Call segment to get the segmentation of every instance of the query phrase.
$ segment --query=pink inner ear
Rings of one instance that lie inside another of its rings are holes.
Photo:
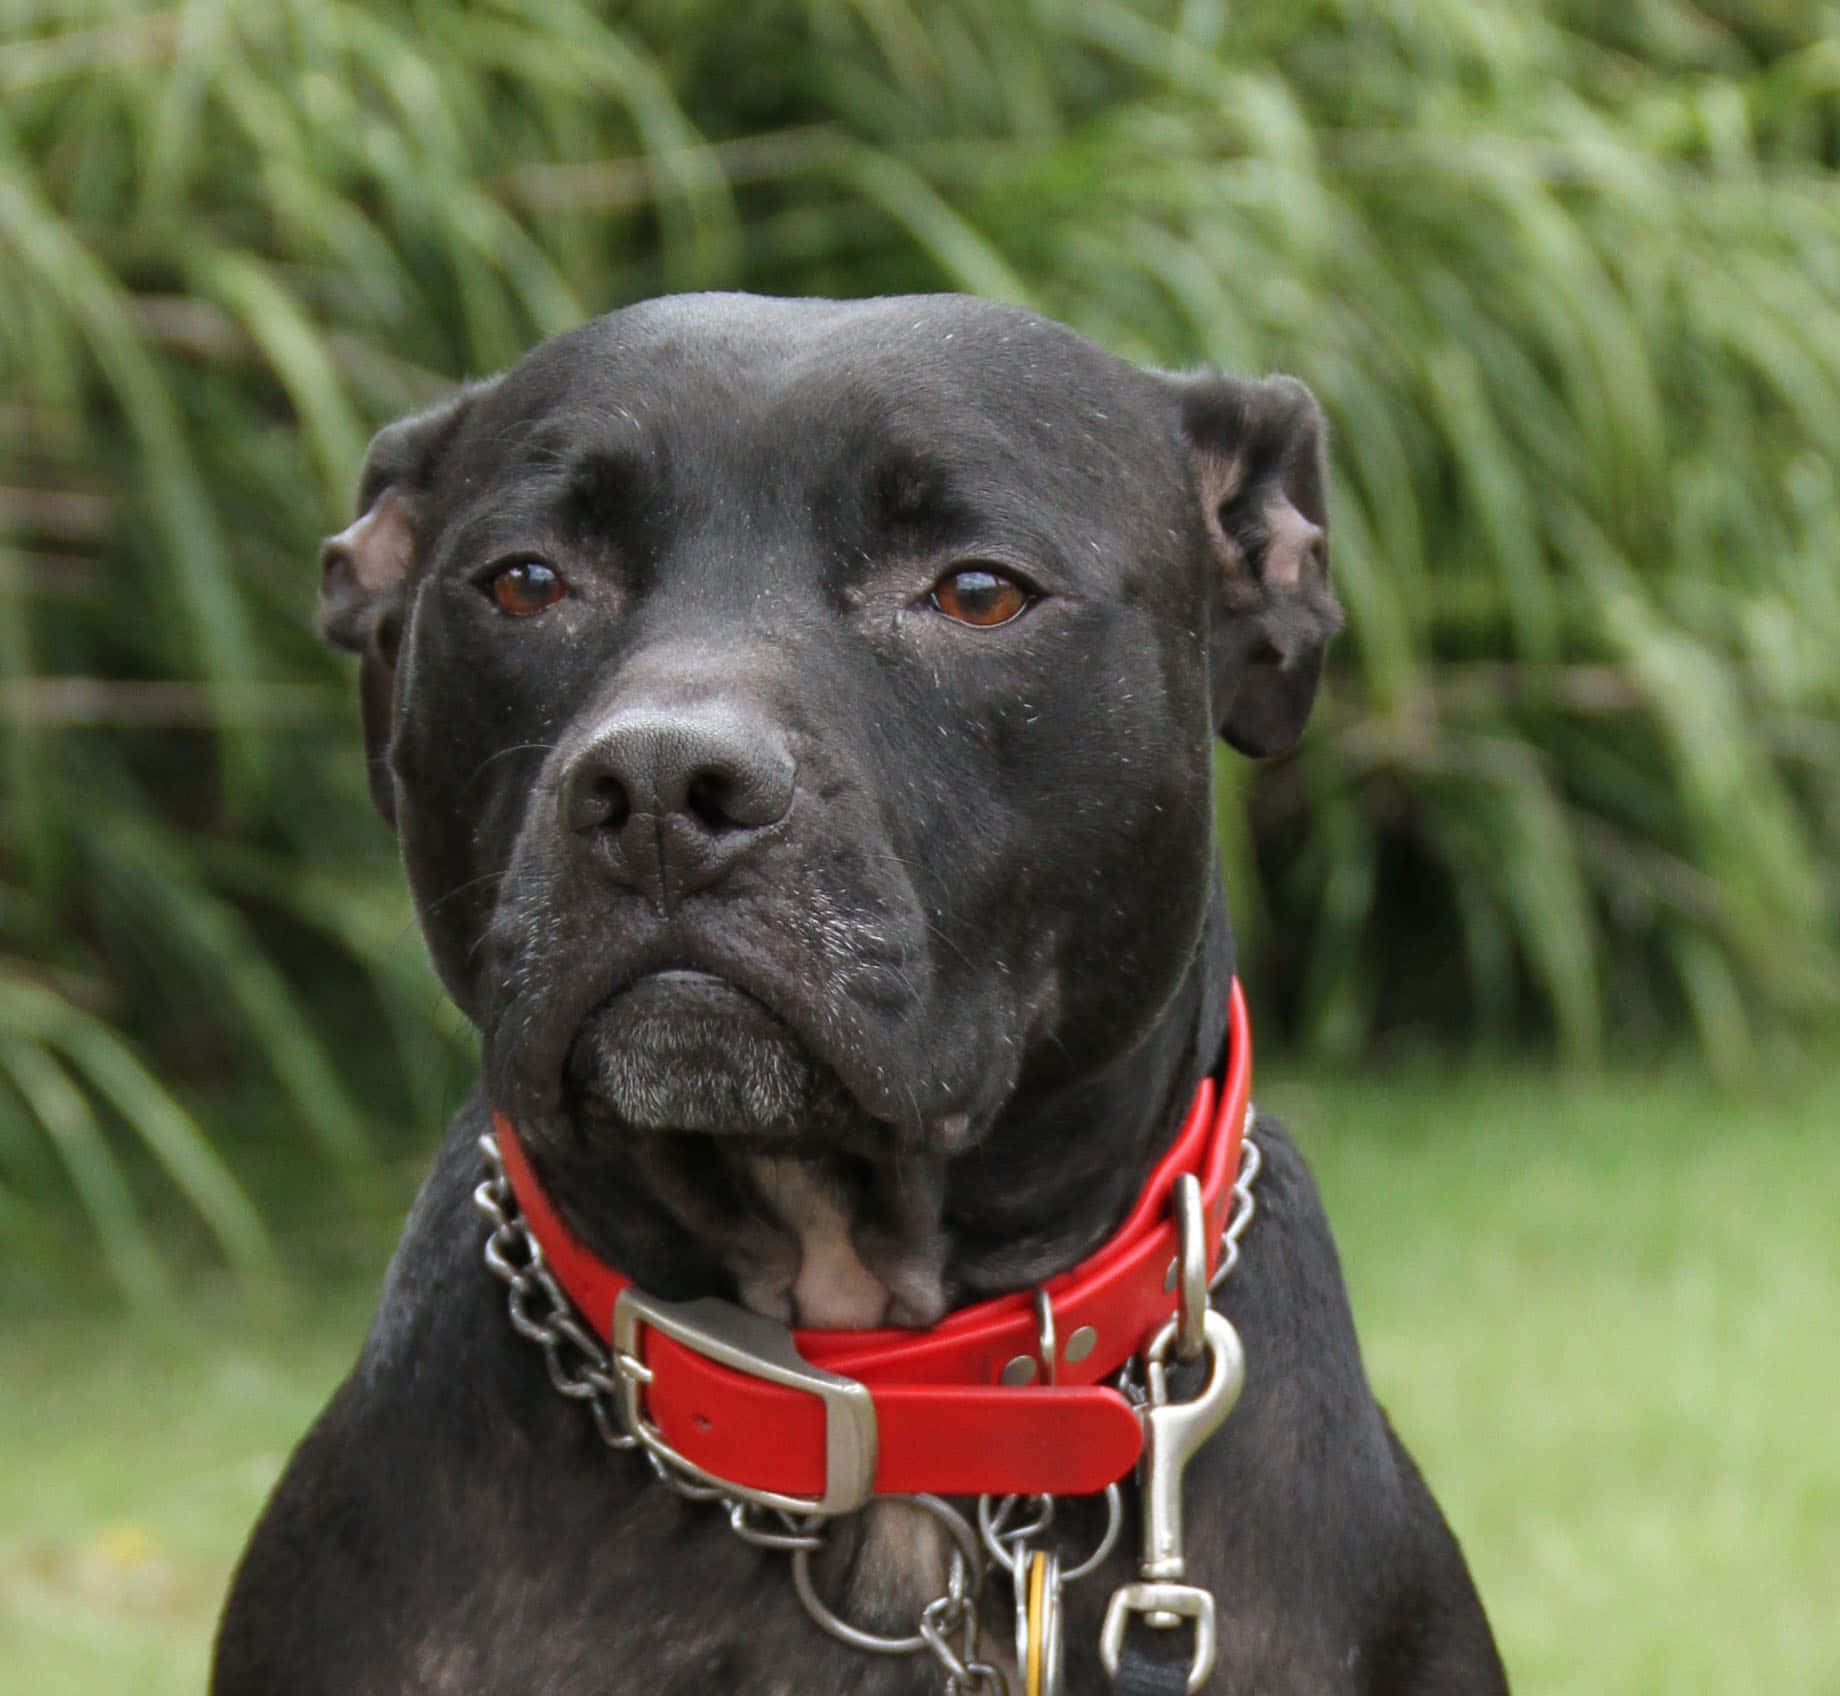
[[[361,517],[325,544],[326,558],[341,557],[348,563],[355,585],[371,595],[389,589],[406,575],[413,556],[412,507],[408,497],[395,487],[388,488]]]
[[[1245,475],[1244,461],[1237,455],[1230,457],[1195,449],[1192,459],[1209,537],[1229,579],[1229,588],[1248,588],[1254,581],[1267,587],[1296,588],[1304,579],[1306,566],[1317,557],[1324,537],[1322,528],[1305,517],[1279,488],[1262,512],[1268,540],[1260,558],[1248,561],[1242,543],[1223,526],[1222,512],[1241,490]]]
[[[1202,502],[1205,524],[1216,555],[1231,577],[1243,575],[1246,565],[1242,548],[1224,527],[1221,516],[1225,507],[1239,491],[1244,475],[1243,461],[1237,456],[1229,457],[1197,448],[1191,451],[1191,463]]]
[[[1305,565],[1316,557],[1324,536],[1322,528],[1306,518],[1289,499],[1280,495],[1263,510],[1269,538],[1261,574],[1265,583],[1272,586],[1295,587],[1302,581]]]

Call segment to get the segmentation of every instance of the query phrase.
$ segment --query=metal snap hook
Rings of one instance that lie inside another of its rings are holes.
[[[1214,1598],[1206,1589],[1187,1583],[1182,1518],[1182,1479],[1188,1462],[1228,1415],[1240,1395],[1245,1375],[1244,1351],[1234,1327],[1223,1315],[1204,1307],[1202,1336],[1211,1361],[1207,1380],[1195,1398],[1176,1403],[1169,1400],[1167,1356],[1178,1341],[1181,1319],[1173,1317],[1153,1339],[1144,1361],[1148,1400],[1139,1410],[1146,1444],[1139,1464],[1142,1493],[1142,1539],[1138,1582],[1119,1587],[1110,1598],[1101,1634],[1101,1661],[1109,1675],[1115,1675],[1131,1615],[1141,1616],[1151,1629],[1172,1629],[1186,1619],[1195,1625],[1195,1642],[1187,1684],[1188,1692],[1198,1692],[1211,1674],[1216,1655]]]

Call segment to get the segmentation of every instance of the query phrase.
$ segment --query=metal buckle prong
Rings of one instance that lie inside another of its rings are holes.
[[[627,1430],[659,1461],[743,1501],[789,1513],[834,1516],[859,1511],[871,1498],[877,1458],[877,1422],[870,1389],[858,1381],[815,1367],[799,1354],[789,1327],[714,1297],[679,1303],[665,1301],[629,1286],[618,1295],[613,1314],[612,1337],[620,1389],[620,1411]],[[669,1337],[694,1352],[740,1373],[816,1395],[825,1408],[826,1473],[823,1494],[813,1498],[754,1488],[710,1472],[675,1450],[645,1412],[643,1391],[654,1375],[639,1353],[641,1325]]]

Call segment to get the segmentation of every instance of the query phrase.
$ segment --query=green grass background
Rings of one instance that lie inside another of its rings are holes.
[[[1692,1077],[1616,1077],[1568,1089],[1538,1071],[1479,1071],[1453,1081],[1423,1067],[1364,1079],[1279,1075],[1260,1088],[1260,1104],[1285,1116],[1313,1161],[1338,1233],[1373,1379],[1465,1544],[1519,1691],[1564,1695],[1840,1692],[1840,1248],[1833,1200],[1840,1190],[1840,1067],[1810,1072],[1746,1103],[1719,1100]],[[197,1692],[228,1568],[286,1455],[351,1359],[368,1316],[369,1288],[356,1278],[312,1297],[279,1323],[205,1297],[167,1321],[131,1322],[80,1309],[9,1318],[0,1417],[0,1687],[9,1696]]]

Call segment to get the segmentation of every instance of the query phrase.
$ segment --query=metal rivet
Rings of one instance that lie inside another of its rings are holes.
[[[1006,1386],[1017,1387],[1029,1385],[1036,1379],[1038,1369],[1036,1360],[1030,1355],[1018,1355],[1009,1359],[1000,1372],[1000,1382]]]
[[[1176,1288],[1179,1270],[1179,1259],[1172,1259],[1167,1268],[1163,1284],[1166,1293],[1172,1293]]]
[[[1070,1363],[1076,1363],[1083,1360],[1092,1353],[1097,1341],[1097,1332],[1093,1326],[1084,1325],[1077,1328],[1069,1337],[1063,1352],[1063,1358]]]

